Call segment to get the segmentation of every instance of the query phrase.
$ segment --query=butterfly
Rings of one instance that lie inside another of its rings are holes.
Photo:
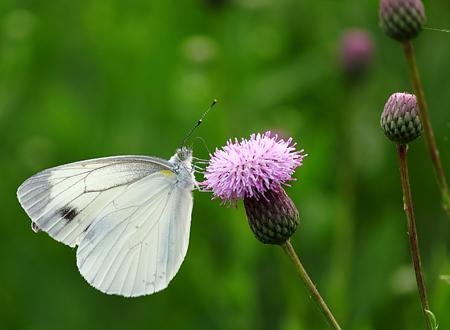
[[[133,297],[151,294],[166,288],[179,269],[187,253],[193,203],[192,191],[198,186],[194,176],[194,167],[192,163],[192,149],[182,146],[169,160],[144,156],[124,156],[100,158],[72,163],[44,170],[30,177],[19,186],[17,193],[18,200],[32,221],[32,228],[36,231],[44,231],[56,240],[72,247],[77,247],[76,256],[78,269],[83,277],[95,288],[105,293]]]

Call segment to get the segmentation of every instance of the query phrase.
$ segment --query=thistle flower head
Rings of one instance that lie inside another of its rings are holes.
[[[295,144],[290,137],[286,142],[270,132],[262,134],[251,134],[250,139],[234,140],[230,139],[224,147],[215,151],[206,169],[205,180],[202,185],[213,192],[214,197],[218,197],[224,202],[232,203],[242,198],[258,198],[264,195],[266,191],[277,190],[280,186],[293,179],[292,175],[296,168],[302,165],[302,161],[305,156],[303,150],[295,151]]]
[[[380,123],[386,136],[392,141],[399,144],[406,144],[414,140],[421,135],[422,128],[416,96],[408,93],[394,93],[389,98],[384,107],[381,117]]]
[[[283,189],[282,185],[293,179],[292,175],[296,168],[302,165],[302,161],[305,155],[302,150],[297,151],[291,138],[286,140],[278,138],[278,135],[267,132],[263,134],[251,134],[250,139],[234,140],[229,140],[222,149],[216,149],[207,166],[205,176],[206,180],[201,184],[208,189],[212,190],[214,197],[218,197],[225,203],[237,203],[237,199],[243,199],[249,225],[256,238],[264,244],[281,244],[287,241],[295,231],[299,222],[299,213],[292,201]]]
[[[421,31],[426,20],[424,7],[421,0],[380,0],[380,24],[385,33],[392,38],[402,42],[410,40],[417,36]]]
[[[341,41],[341,62],[344,72],[351,78],[357,78],[366,72],[373,58],[374,46],[372,39],[369,33],[361,29],[353,28],[344,32]]]

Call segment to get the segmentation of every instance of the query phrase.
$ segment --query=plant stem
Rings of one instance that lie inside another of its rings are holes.
[[[363,81],[345,81],[342,104],[337,115],[341,118],[348,118],[344,121],[338,120],[336,125],[340,138],[337,145],[341,160],[338,165],[336,173],[337,193],[339,200],[337,204],[335,217],[334,238],[330,261],[330,278],[324,291],[328,294],[328,303],[332,305],[334,314],[343,324],[348,324],[350,308],[347,298],[351,290],[351,281],[350,277],[354,255],[354,240],[356,219],[355,218],[355,206],[357,201],[356,184],[358,172],[356,164],[359,144],[354,140],[354,133],[357,128],[357,120],[361,102],[360,98],[364,88]]]
[[[424,282],[421,265],[420,253],[417,235],[413,206],[412,198],[409,179],[407,160],[407,145],[399,144],[397,147],[398,155],[400,163],[400,167],[401,181],[403,193],[404,207],[407,219],[408,235],[409,239],[410,251],[413,262],[417,285],[424,315],[426,324],[428,330],[433,330],[432,326],[430,323],[429,317],[426,311],[430,311],[426,288]]]
[[[293,263],[294,263],[295,267],[306,287],[309,291],[312,299],[314,299],[323,315],[325,316],[331,328],[338,330],[342,330],[328,307],[318,291],[315,285],[310,278],[307,273],[297,255],[292,245],[288,239],[282,246],[282,247]]]
[[[407,61],[413,86],[417,99],[419,107],[421,120],[423,124],[426,141],[429,152],[433,165],[436,179],[441,192],[442,202],[442,206],[448,217],[450,220],[450,194],[444,171],[441,162],[437,145],[435,139],[429,115],[428,107],[426,102],[422,83],[416,61],[413,45],[410,40],[403,43],[403,47],[406,60]]]

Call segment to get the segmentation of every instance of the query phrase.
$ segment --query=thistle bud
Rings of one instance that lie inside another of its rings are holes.
[[[344,32],[341,41],[340,49],[341,65],[343,70],[347,78],[351,80],[356,80],[364,76],[372,62],[374,50],[374,45],[370,34],[364,30],[354,28]]]
[[[424,8],[423,4],[421,0],[380,0],[380,23],[381,27],[387,35],[396,40],[401,42],[410,40],[417,36],[421,31],[426,20]]]
[[[258,198],[252,197],[248,198],[244,198],[244,203],[249,225],[256,238],[263,243],[268,244],[283,244],[293,235],[299,223],[299,214],[294,204],[284,190],[280,187],[279,189],[267,191],[264,196]]]
[[[422,129],[422,125],[419,113],[419,109],[417,104],[416,95],[405,93],[394,93],[389,98],[385,105],[382,113],[380,122],[386,136],[392,141],[398,144],[406,144],[414,140],[421,135]]]

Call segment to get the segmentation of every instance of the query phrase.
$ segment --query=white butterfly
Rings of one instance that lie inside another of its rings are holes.
[[[18,188],[17,195],[20,203],[31,219],[33,229],[45,231],[56,240],[72,247],[78,246],[77,253],[77,265],[81,274],[92,286],[105,293],[132,297],[150,294],[164,289],[176,274],[186,254],[188,245],[193,202],[192,191],[197,185],[192,164],[192,150],[182,146],[169,161],[160,158],[141,156],[123,156],[102,158],[72,163],[45,170],[29,178]]]

